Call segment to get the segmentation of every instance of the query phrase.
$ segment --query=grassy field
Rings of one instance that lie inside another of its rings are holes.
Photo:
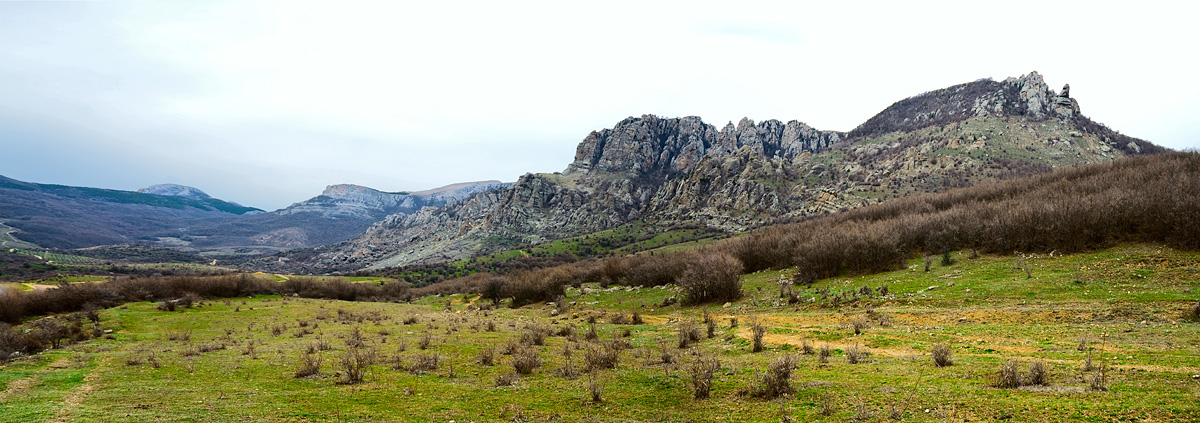
[[[1200,324],[1186,315],[1200,294],[1200,253],[1177,251],[1152,245],[1135,245],[1070,256],[967,258],[967,252],[952,253],[953,264],[913,260],[909,269],[867,276],[821,280],[810,288],[795,286],[796,302],[781,298],[778,280],[790,271],[761,272],[744,276],[745,298],[729,305],[709,305],[715,325],[712,339],[704,333],[703,308],[664,304],[679,294],[674,287],[600,287],[590,284],[568,291],[568,305],[539,304],[518,309],[481,310],[475,296],[429,297],[411,304],[363,303],[271,297],[212,300],[198,307],[173,312],[159,311],[154,303],[135,303],[101,312],[101,324],[111,335],[0,366],[0,421],[26,422],[259,421],[459,421],[832,421],[1200,421]],[[741,393],[756,386],[771,361],[791,354],[798,360],[789,382],[795,392],[770,400]],[[1047,384],[1008,389],[993,387],[999,367],[1009,360],[1018,360],[1022,374],[1036,360],[1048,368]],[[720,360],[709,399],[693,399],[689,369],[702,356]],[[347,374],[340,361],[354,351],[376,354],[361,383],[341,383]],[[615,368],[584,372],[587,354],[607,351],[619,351]],[[535,355],[542,363],[512,384],[497,382],[514,372],[514,362]],[[293,377],[308,349],[324,361],[315,376]],[[951,347],[953,366],[935,367],[929,352],[939,343]],[[1096,370],[1083,370],[1090,354],[1094,366],[1108,366],[1103,391],[1091,387]],[[680,349],[678,329],[695,324],[702,339]],[[763,324],[765,351],[752,353],[754,317]],[[828,345],[832,354],[825,363],[802,348],[805,342],[817,348]],[[849,364],[848,353],[856,348],[870,353],[859,364]],[[479,364],[481,353],[494,348],[494,365]],[[637,311],[643,324],[617,324]],[[416,366],[437,355],[437,368]],[[592,318],[599,340],[587,340]],[[551,334],[538,346],[535,333]],[[602,401],[593,401],[592,387],[597,387]]]

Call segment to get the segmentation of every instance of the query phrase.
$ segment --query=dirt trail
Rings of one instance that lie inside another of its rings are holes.
[[[0,404],[7,400],[11,396],[24,392],[33,386],[36,382],[38,374],[34,374],[26,378],[14,380],[10,382],[8,388],[4,391],[0,393]]]
[[[96,380],[100,372],[97,367],[88,371],[88,375],[83,376],[83,385],[73,389],[62,401],[62,406],[54,417],[53,422],[58,423],[62,423],[71,422],[71,412],[77,409],[84,399],[88,398],[92,391],[96,391]],[[83,362],[73,362],[66,364],[69,367],[78,367],[87,363]],[[67,359],[65,358],[51,365],[62,365]]]
[[[98,371],[93,370],[84,377],[83,384],[67,395],[64,399],[64,406],[59,409],[53,422],[58,423],[66,423],[71,421],[70,416],[71,412],[79,407],[95,388],[95,383],[98,377]]]

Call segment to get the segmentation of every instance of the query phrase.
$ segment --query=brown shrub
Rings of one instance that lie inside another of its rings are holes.
[[[676,282],[684,290],[684,302],[690,304],[698,304],[708,302],[728,302],[738,300],[742,295],[742,290],[740,278],[743,268],[740,262],[735,258],[727,253],[716,251],[705,251],[689,255],[686,270],[676,278]]]
[[[1022,378],[1020,374],[1020,364],[1015,360],[1010,360],[1002,364],[995,378],[994,385],[999,388],[1017,388],[1022,386]]]
[[[932,352],[932,358],[936,367],[945,367],[953,365],[953,361],[951,348],[944,344],[938,344],[933,347]]]
[[[754,383],[746,392],[751,396],[761,398],[771,399],[783,395],[795,393],[795,388],[791,385],[791,372],[796,366],[797,361],[795,356],[791,355],[785,355],[777,358],[769,364],[766,372],[759,374]]]
[[[698,356],[692,361],[688,367],[689,379],[695,399],[705,399],[709,397],[715,373],[720,369],[720,361],[714,357]]]

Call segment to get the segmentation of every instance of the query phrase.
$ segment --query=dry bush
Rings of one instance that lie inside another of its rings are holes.
[[[716,357],[697,356],[690,364],[687,369],[690,377],[690,382],[695,399],[705,399],[709,397],[715,373],[720,369],[720,362]]]
[[[853,401],[854,413],[851,418],[853,420],[860,421],[871,420],[874,416],[874,411],[870,406],[868,402],[859,397],[855,397]]]
[[[587,371],[592,371],[604,369],[613,369],[617,367],[619,360],[619,356],[620,350],[617,346],[610,343],[604,343],[600,345],[593,343],[589,343],[585,345],[584,354],[584,359]]]
[[[1022,386],[1022,378],[1020,372],[1020,364],[1015,360],[1010,360],[1002,364],[996,376],[994,385],[999,388],[1017,388]]]
[[[689,320],[682,320],[677,328],[678,346],[679,349],[687,348],[692,342],[696,342],[702,340],[702,334],[700,328],[693,322]]]
[[[1096,367],[1095,371],[1086,377],[1090,389],[1094,391],[1108,391],[1108,367],[1106,362],[1102,362],[1099,366]]]
[[[738,300],[742,295],[742,290],[740,278],[743,270],[742,264],[735,258],[723,252],[711,251],[706,251],[690,255],[687,264],[686,270],[680,274],[676,281],[684,292],[684,302],[690,304],[698,304],[708,302],[728,302]]]
[[[769,364],[766,372],[758,375],[756,379],[746,392],[751,396],[761,398],[772,399],[783,395],[795,393],[795,388],[791,385],[791,372],[796,366],[797,360],[795,356],[791,355],[784,355],[778,357]]]
[[[1197,300],[1193,305],[1191,309],[1191,316],[1193,320],[1195,320],[1200,321],[1200,300]]]
[[[636,325],[640,325],[644,324],[644,321],[642,317],[638,311],[634,311],[632,315],[631,320],[632,324]]]
[[[191,330],[184,330],[176,332],[168,332],[167,337],[168,340],[174,341],[185,342],[183,343],[191,342],[192,332]]]
[[[495,381],[495,386],[499,387],[514,386],[518,383],[519,377],[516,372],[508,372],[496,376]]]
[[[1027,385],[1032,385],[1036,386],[1047,385],[1049,377],[1048,370],[1045,363],[1039,360],[1031,363],[1025,381]]]
[[[823,392],[818,401],[818,413],[824,416],[831,416],[838,411],[838,406],[836,398],[832,392]]]
[[[861,334],[862,332],[870,327],[870,320],[865,316],[860,315],[855,317],[851,320],[850,325],[854,331],[855,335]]]
[[[827,344],[823,344],[819,350],[818,355],[818,363],[822,364],[827,363],[829,358],[831,355],[831,347]]]
[[[495,348],[489,347],[481,350],[480,351],[477,356],[477,362],[482,365],[487,366],[493,366],[495,363]]]
[[[752,351],[756,353],[764,350],[763,338],[766,330],[758,317],[755,315],[750,317],[750,322],[753,340]]]
[[[811,355],[815,353],[814,347],[809,340],[806,338],[802,339],[802,343],[801,348],[802,353],[806,355]]]
[[[563,366],[555,370],[555,375],[561,377],[568,379],[575,379],[581,372],[572,365],[572,348],[570,342],[564,342],[562,353],[564,359],[563,362]]]
[[[845,354],[848,364],[854,364],[865,363],[869,358],[870,352],[863,346],[856,344],[847,348]]]
[[[428,332],[424,332],[418,339],[417,345],[418,349],[422,350],[426,350],[430,345],[432,341],[432,335]]]
[[[1093,360],[1093,356],[1091,350],[1089,350],[1085,359],[1084,365],[1083,365],[1081,370],[1085,372],[1089,372],[1094,370],[1095,366]]]
[[[542,361],[537,351],[531,348],[525,348],[521,351],[513,354],[512,366],[517,373],[524,375],[530,374],[536,369],[542,365]]]
[[[540,324],[532,323],[527,325],[521,335],[521,342],[527,345],[536,346],[540,346],[545,345],[545,338],[551,331],[547,326]]]
[[[302,378],[312,376],[318,374],[323,361],[323,357],[310,351],[305,351],[300,356],[300,362],[294,374],[294,378]]]
[[[944,344],[938,344],[933,347],[932,352],[932,359],[936,367],[945,367],[953,365],[952,351],[950,347]]]
[[[346,384],[351,384],[363,382],[370,365],[374,364],[376,357],[376,351],[374,348],[362,347],[349,347],[344,353],[338,362],[342,372],[342,378],[339,383]]]
[[[588,392],[593,403],[599,403],[603,402],[602,393],[603,395],[603,387],[600,373],[597,369],[590,372],[588,384]]]
[[[438,369],[440,365],[441,359],[440,355],[436,353],[431,353],[427,354],[418,354],[414,359],[412,363],[404,366],[402,366],[404,370],[417,375],[431,372]]]

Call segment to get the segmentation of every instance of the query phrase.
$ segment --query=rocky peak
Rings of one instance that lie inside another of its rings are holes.
[[[158,195],[182,197],[198,200],[204,200],[213,198],[197,188],[175,184],[158,184],[137,190],[137,192],[142,193]]]
[[[777,120],[769,120],[756,124],[752,119],[744,118],[735,126],[731,123],[720,130],[694,116],[679,118],[663,118],[652,115],[644,115],[639,118],[631,117],[621,121],[614,128],[591,132],[578,146],[575,160],[566,170],[567,174],[599,170],[611,172],[631,172],[637,175],[658,173],[668,175],[685,172],[706,156],[719,157],[728,156],[745,146],[766,157],[792,158],[805,151],[814,152],[823,150],[842,138],[842,133],[830,131],[819,131],[801,122],[793,120],[785,124]]]
[[[1064,86],[1063,94],[1055,93],[1037,71],[1018,77],[1010,77],[1001,82],[985,79],[928,92],[896,102],[849,133],[848,138],[860,139],[898,131],[909,131],[966,120],[975,117],[1004,116],[1020,116],[1035,121],[1059,118],[1069,120],[1079,115],[1079,104],[1069,96],[1069,85]]]

